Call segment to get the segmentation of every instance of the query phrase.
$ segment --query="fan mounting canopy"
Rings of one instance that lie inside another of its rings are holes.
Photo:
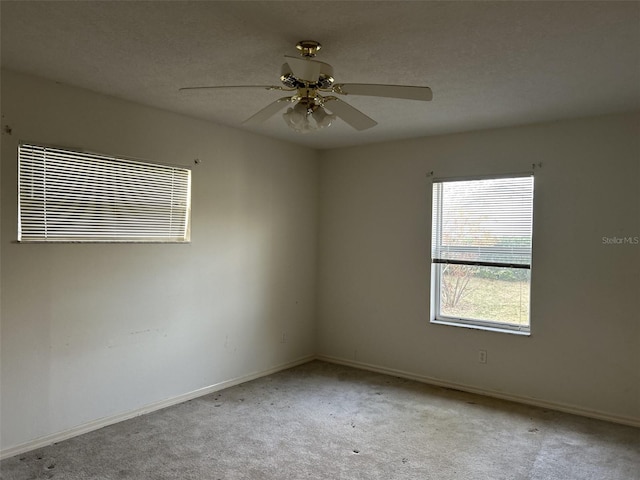
[[[321,44],[319,42],[312,40],[304,40],[297,43],[296,47],[300,52],[301,55],[305,57],[315,57],[317,53],[321,48]]]

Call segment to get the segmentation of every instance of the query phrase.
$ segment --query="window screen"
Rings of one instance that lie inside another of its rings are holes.
[[[32,144],[20,144],[18,151],[18,241],[26,242],[188,242],[190,234],[190,195],[191,171],[187,168]]]

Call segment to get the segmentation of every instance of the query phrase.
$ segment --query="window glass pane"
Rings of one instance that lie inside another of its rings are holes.
[[[529,325],[530,270],[526,269],[446,264],[435,265],[439,270],[440,309],[439,316],[460,319],[478,320],[521,325],[525,326]]]
[[[436,180],[433,184],[432,224],[432,270],[435,283],[433,293],[432,321],[461,326],[525,333],[529,333],[530,278],[533,220],[533,191],[534,183],[532,175],[517,175],[509,177]]]

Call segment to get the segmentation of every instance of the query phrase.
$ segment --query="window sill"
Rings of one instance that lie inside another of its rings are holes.
[[[430,323],[434,324],[458,327],[502,333],[512,334],[522,336],[530,336],[531,334],[530,330],[520,330],[509,328],[508,326],[502,327],[498,325],[489,325],[463,322],[459,322],[454,319],[436,319],[431,319]]]
[[[109,240],[95,239],[93,240],[14,240],[10,242],[13,244],[23,245],[32,244],[36,244],[40,245],[47,244],[153,244],[157,245],[176,244],[192,244],[191,240],[181,241],[155,240]]]

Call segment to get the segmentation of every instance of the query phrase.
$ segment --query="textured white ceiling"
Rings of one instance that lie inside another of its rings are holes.
[[[333,65],[336,82],[381,83],[431,86],[435,98],[430,102],[348,96],[342,98],[379,122],[378,126],[359,133],[339,120],[322,132],[304,135],[290,131],[279,114],[251,131],[318,148],[335,147],[640,109],[640,2],[541,2],[319,1],[1,1],[1,66],[129,100],[239,128],[242,121],[281,95],[279,91],[229,90],[178,92],[179,87],[198,85],[277,84],[284,55],[296,55],[295,42],[308,38],[322,42],[323,47],[317,58]]]

